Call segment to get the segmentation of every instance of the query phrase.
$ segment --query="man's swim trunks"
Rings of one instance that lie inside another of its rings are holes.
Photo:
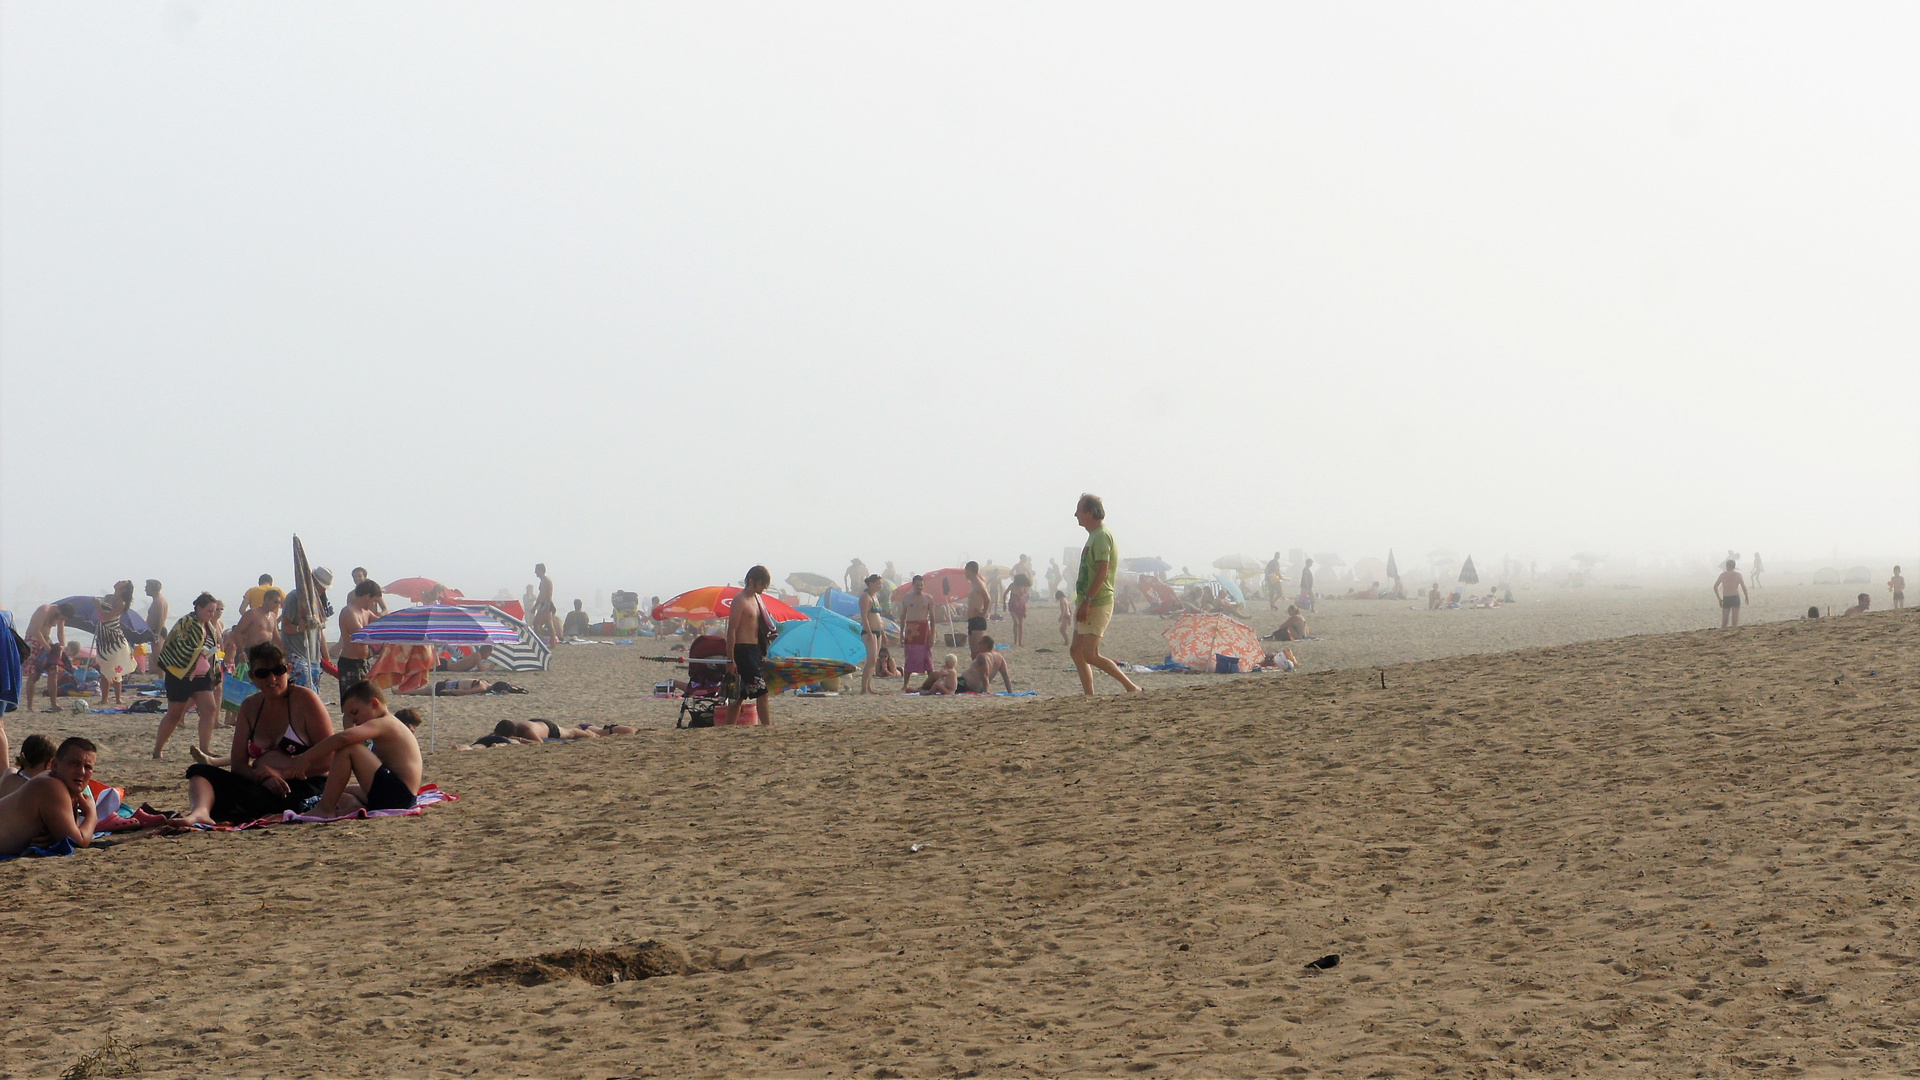
[[[551,720],[542,719],[538,721],[545,725],[548,730],[548,739],[558,739],[562,736],[559,726]]]
[[[1721,602],[1721,606],[1725,609],[1733,610],[1738,609],[1741,605],[1741,597],[1737,594],[1722,595]]]
[[[985,617],[977,616],[968,618],[967,628],[969,632],[983,632],[987,630],[988,626],[988,621]]]
[[[760,645],[751,643],[744,643],[734,646],[734,661],[739,683],[739,700],[764,696],[767,692],[767,685],[762,673],[762,661]]]
[[[342,694],[356,685],[367,680],[368,674],[371,668],[371,658],[355,658],[341,657],[337,662],[339,688]]]
[[[1092,605],[1089,609],[1088,620],[1084,623],[1076,621],[1073,632],[1077,635],[1103,636],[1111,620],[1113,609],[1113,605]]]
[[[367,793],[366,808],[370,810],[401,810],[414,808],[416,797],[388,766],[382,765],[377,769]]]

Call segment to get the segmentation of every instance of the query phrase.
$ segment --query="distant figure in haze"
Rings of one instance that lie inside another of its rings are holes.
[[[1313,560],[1309,557],[1305,562],[1300,575],[1300,594],[1298,599],[1299,605],[1308,611],[1314,611],[1314,580],[1312,572]]]
[[[1282,572],[1280,558],[1280,552],[1276,551],[1264,568],[1263,583],[1270,611],[1280,610],[1278,602],[1281,597]]]
[[[1871,598],[1868,593],[1860,593],[1857,597],[1857,604],[1847,609],[1842,614],[1848,616],[1866,613],[1870,610]]]
[[[1893,575],[1889,580],[1887,585],[1892,594],[1892,606],[1894,610],[1901,610],[1905,608],[1904,590],[1905,583],[1901,567],[1896,565],[1893,569]]]
[[[1071,633],[1074,617],[1072,607],[1063,590],[1056,589],[1054,594],[1058,607],[1058,620],[1059,628],[1063,641],[1063,645],[1070,647],[1072,643]]]
[[[1760,554],[1756,551],[1753,556],[1750,574],[1751,587],[1757,589],[1761,587],[1761,576],[1764,571],[1764,565]]]
[[[985,635],[988,628],[988,616],[993,605],[992,594],[982,577],[978,562],[970,560],[965,564],[964,571],[968,585],[966,609],[970,654],[977,651],[980,638]]]
[[[1750,602],[1750,598],[1744,578],[1736,569],[1735,559],[1729,557],[1724,563],[1724,571],[1714,582],[1713,591],[1718,599],[1722,610],[1722,628],[1738,627],[1740,618],[1740,612],[1743,596]]]
[[[1442,607],[1443,598],[1436,582],[1432,584],[1428,596],[1428,610],[1438,610]]]
[[[892,561],[887,561],[881,575],[882,579],[887,583],[889,590],[897,589],[901,582],[900,575]]]
[[[865,580],[868,575],[867,567],[862,560],[856,557],[851,562],[844,575],[843,584],[846,592],[857,594],[863,590]]]
[[[157,579],[148,579],[145,584],[145,593],[150,599],[146,619],[149,630],[157,642],[164,639],[167,632],[167,621],[169,605],[163,593],[163,583]]]
[[[586,636],[590,634],[590,618],[584,610],[582,599],[575,599],[574,604],[574,609],[566,615],[562,632],[564,636],[569,638]]]
[[[1046,574],[1047,587],[1049,591],[1059,592],[1062,579],[1062,573],[1057,559],[1050,559],[1050,564]]]
[[[557,643],[562,633],[554,597],[555,589],[543,562],[533,568],[537,578],[538,590],[534,605],[532,617],[529,621],[535,631],[548,639],[549,643]]]
[[[1811,620],[1815,620],[1821,618],[1819,606],[1810,606],[1807,610],[1805,618]]]

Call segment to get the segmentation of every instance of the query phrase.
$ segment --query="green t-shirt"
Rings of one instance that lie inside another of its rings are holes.
[[[1091,532],[1081,554],[1076,585],[1076,600],[1088,598],[1093,606],[1111,606],[1114,602],[1114,587],[1118,569],[1117,547],[1112,533],[1104,525]],[[1089,596],[1089,590],[1096,574],[1096,562],[1107,561],[1108,572],[1099,592]]]

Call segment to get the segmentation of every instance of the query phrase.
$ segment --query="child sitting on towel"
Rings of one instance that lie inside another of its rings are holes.
[[[360,682],[342,694],[341,710],[349,727],[318,742],[299,756],[294,767],[295,775],[305,775],[306,770],[331,757],[332,761],[317,812],[323,818],[362,808],[369,810],[403,810],[413,808],[423,775],[423,760],[412,728],[420,722],[417,714],[404,709],[405,720],[388,712],[384,695],[373,682]],[[370,740],[374,748],[370,751],[362,744]],[[350,788],[347,783],[355,778],[360,783]]]
[[[942,667],[930,674],[916,694],[924,696],[953,695],[959,693],[957,659],[954,654],[947,654],[944,658]]]

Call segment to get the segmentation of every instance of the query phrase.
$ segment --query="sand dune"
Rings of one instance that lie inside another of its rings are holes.
[[[135,840],[71,858],[8,863],[6,990],[16,1019],[0,1042],[0,1074],[54,1075],[114,1032],[154,1075],[1339,1075],[1900,1075],[1918,1070],[1912,818],[1920,617],[1876,616],[1657,635],[1311,674],[1167,684],[1138,699],[853,703],[895,711],[890,720],[812,715],[767,731],[647,732],[625,739],[432,756],[431,776],[464,798],[411,819]],[[576,949],[618,952],[651,940],[696,973],[594,985],[544,961],[535,986],[487,975],[487,966]],[[139,766],[137,724],[112,717],[116,768],[152,787],[134,798],[176,804],[178,764]],[[568,650],[540,694],[552,701],[586,664],[640,679],[644,666],[612,648]],[[448,703],[448,731],[478,729],[521,700]],[[1342,960],[1326,972],[1302,966],[1329,952]]]

